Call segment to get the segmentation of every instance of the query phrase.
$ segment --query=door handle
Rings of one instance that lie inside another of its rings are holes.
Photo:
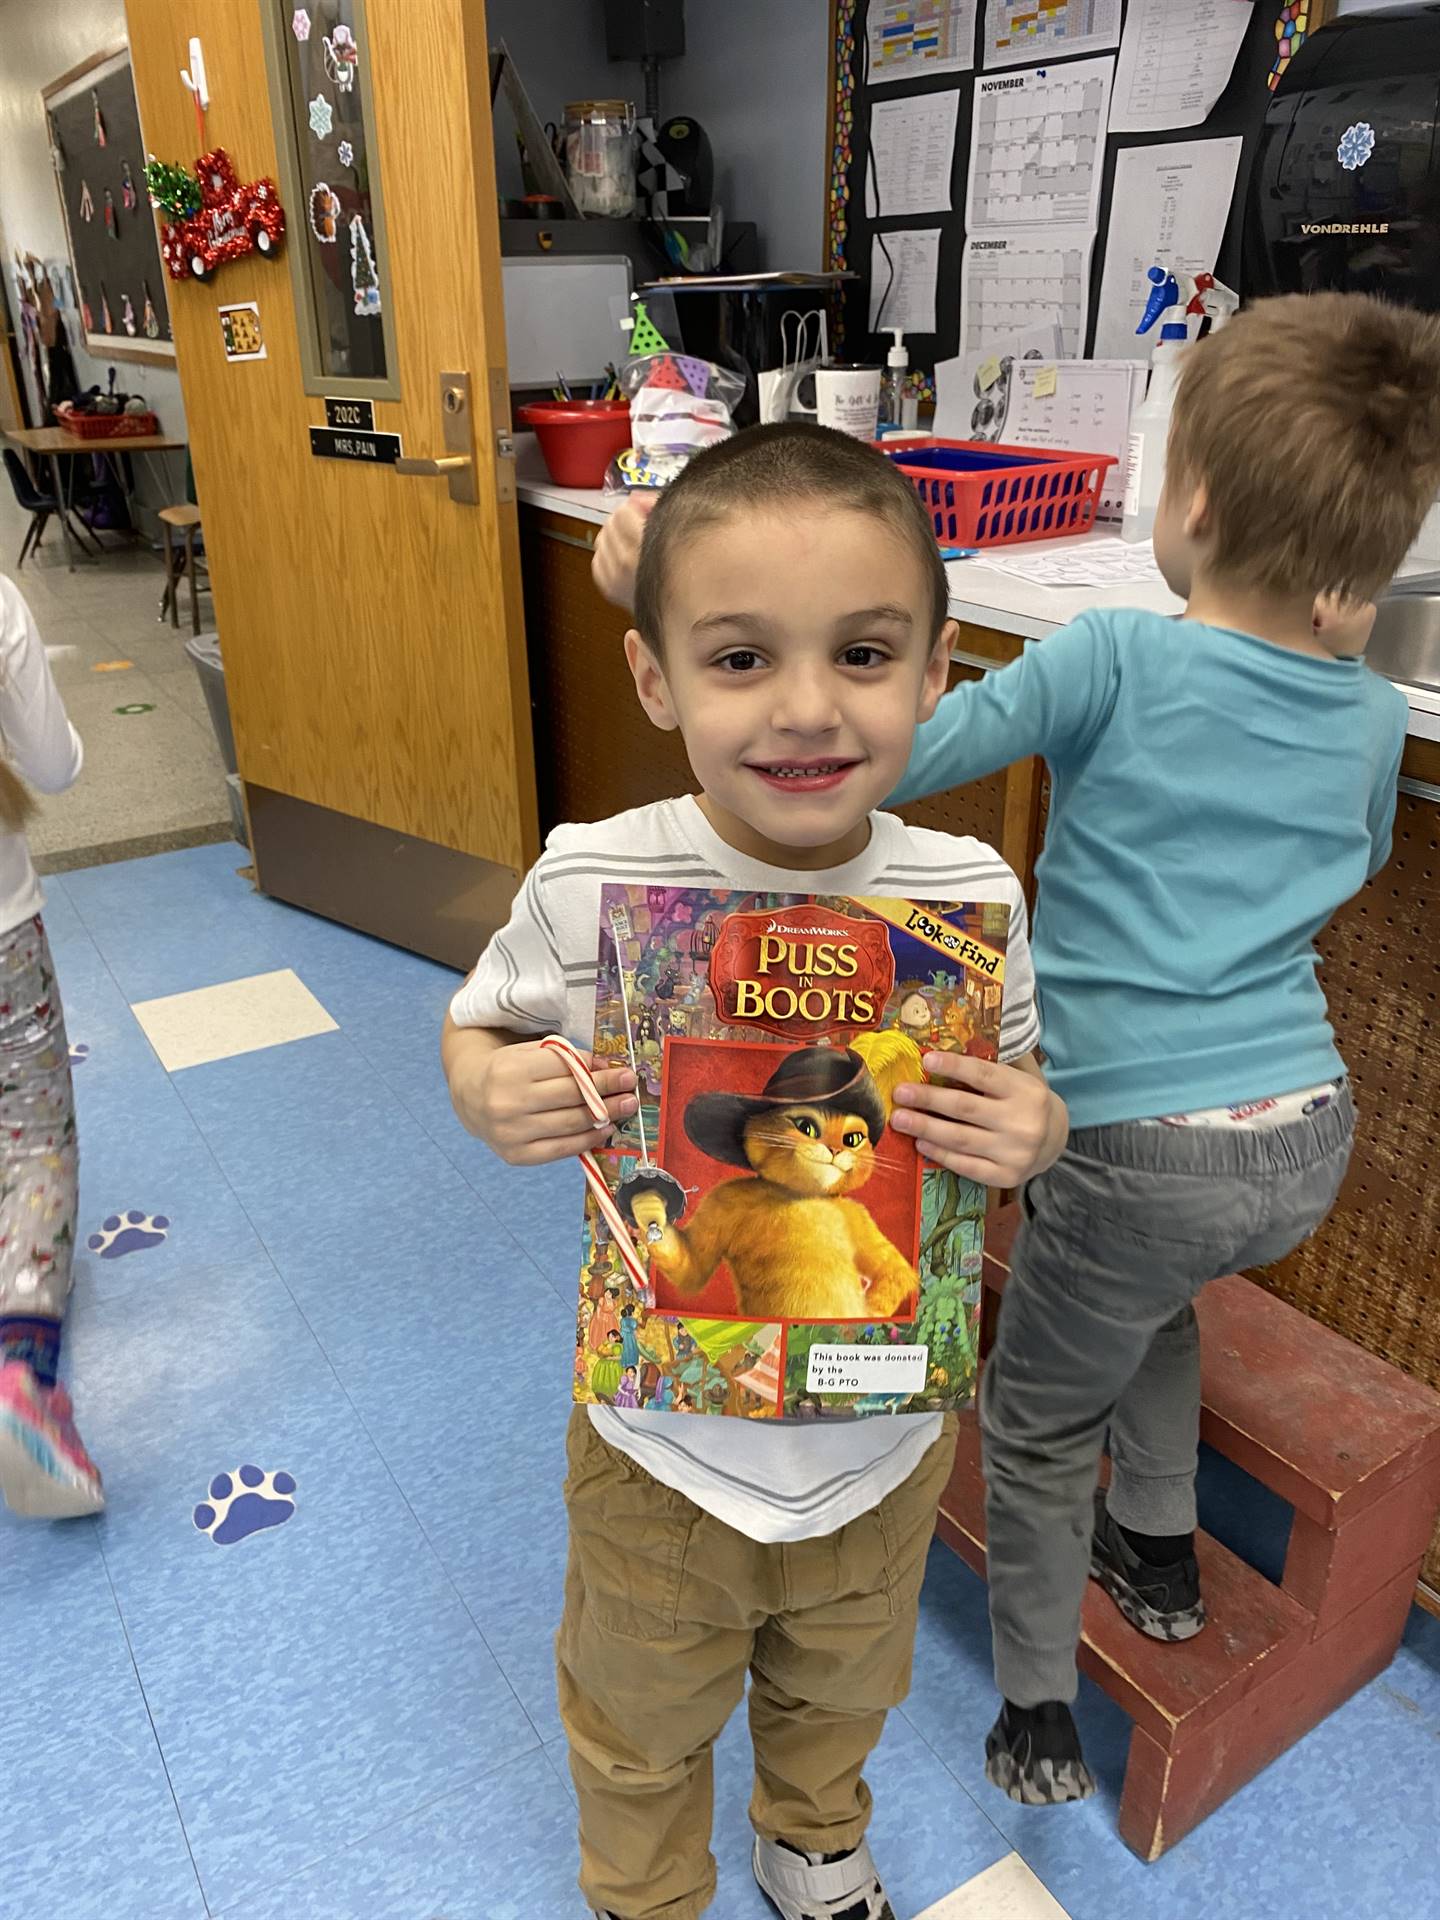
[[[393,463],[397,473],[414,476],[444,476],[472,466],[470,455],[456,454],[433,458],[417,457],[400,457]]]
[[[445,452],[433,457],[401,457],[394,462],[394,471],[404,476],[441,477],[446,479],[451,500],[460,504],[477,506],[479,497],[470,378],[468,372],[450,372],[439,375],[439,396]]]

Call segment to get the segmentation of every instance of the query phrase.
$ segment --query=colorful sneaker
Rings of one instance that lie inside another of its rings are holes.
[[[1029,1709],[1015,1708],[1007,1701],[986,1742],[986,1777],[1017,1803],[1029,1806],[1056,1805],[1090,1798],[1096,1789],[1093,1777],[1085,1762],[1077,1730],[1069,1706],[1054,1700]]]
[[[783,1920],[896,1920],[879,1877],[867,1842],[839,1854],[809,1853],[756,1836],[752,1866],[758,1887]]]
[[[1198,1563],[1193,1552],[1166,1566],[1154,1566],[1141,1558],[1109,1514],[1103,1490],[1097,1492],[1091,1554],[1091,1575],[1114,1601],[1125,1618],[1148,1637],[1165,1642],[1182,1642],[1197,1635],[1206,1624],[1206,1609],[1200,1589]]]
[[[0,1366],[0,1494],[14,1513],[27,1517],[57,1519],[99,1513],[105,1504],[101,1475],[77,1434],[70,1398],[63,1388],[43,1389],[29,1366],[17,1361]]]

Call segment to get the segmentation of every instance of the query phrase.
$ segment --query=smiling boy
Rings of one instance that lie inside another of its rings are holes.
[[[656,506],[645,533],[626,654],[641,703],[658,728],[681,730],[700,793],[554,832],[500,932],[453,1003],[442,1045],[453,1100],[463,1122],[514,1165],[558,1160],[604,1144],[565,1065],[536,1040],[555,1031],[586,1048],[593,1026],[599,889],[606,880],[780,893],[1003,902],[1011,914],[1000,1064],[936,1053],[925,1060],[939,1084],[898,1089],[893,1126],[915,1138],[932,1161],[994,1186],[1009,1187],[1049,1165],[1063,1143],[1067,1117],[1033,1060],[1037,1028],[1023,898],[1016,877],[986,845],[905,825],[876,806],[902,775],[916,731],[944,691],[952,639],[945,576],[929,521],[909,483],[876,451],[818,427],[758,427],[698,457]],[[872,1807],[861,1769],[909,1683],[919,1592],[938,1499],[953,1464],[953,1425],[932,1414],[844,1422],[705,1420],[617,1405],[574,1410],[569,1439],[570,1566],[558,1652],[560,1700],[580,1807],[582,1888],[594,1911],[615,1920],[697,1920],[712,1898],[711,1746],[750,1682],[755,1877],[783,1920],[894,1920],[864,1837]],[[613,1120],[635,1111],[633,1076],[605,1065],[595,1075]]]

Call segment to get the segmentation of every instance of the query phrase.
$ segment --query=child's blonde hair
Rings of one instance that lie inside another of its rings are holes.
[[[1330,592],[1344,599],[1370,600],[1392,579],[1440,488],[1440,320],[1363,295],[1319,293],[1262,300],[1185,354],[1166,459],[1169,484],[1206,489],[1208,537],[1216,573],[1262,590],[1306,597]]]

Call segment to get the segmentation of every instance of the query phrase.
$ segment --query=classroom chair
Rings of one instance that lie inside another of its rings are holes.
[[[37,551],[45,527],[51,517],[64,513],[70,532],[81,546],[92,552],[99,551],[98,545],[85,531],[68,508],[57,501],[52,493],[37,486],[23,462],[13,449],[5,448],[3,454],[5,467],[17,504],[31,516],[16,564],[17,573],[27,558]]]
[[[201,560],[196,545],[202,541],[200,509],[192,503],[162,508],[157,516],[160,523],[166,580],[159,616],[162,622],[169,611],[172,627],[178,629],[178,588],[181,574],[189,575],[190,603],[193,634],[200,634],[198,566]],[[183,536],[183,544],[177,548],[174,536],[177,532]]]

